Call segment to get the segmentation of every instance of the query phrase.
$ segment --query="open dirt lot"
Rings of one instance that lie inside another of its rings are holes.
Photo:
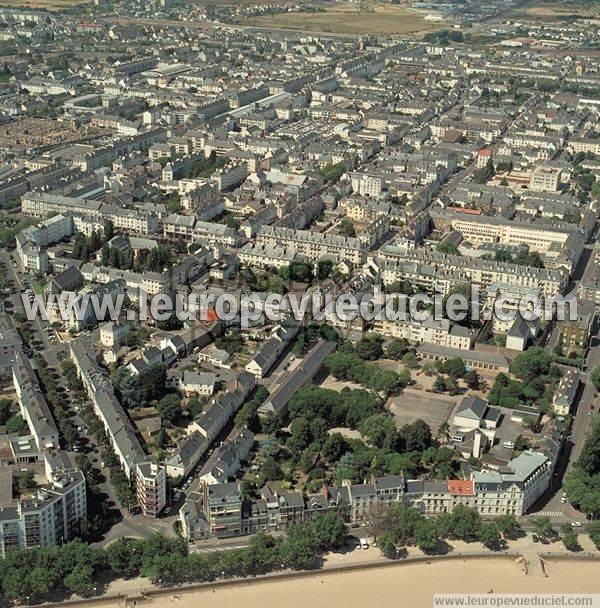
[[[76,5],[84,4],[89,2],[89,0],[0,0],[0,7],[17,7],[35,9],[39,9],[58,10]]]
[[[545,21],[552,22],[584,17],[597,18],[598,14],[597,5],[590,1],[584,1],[578,4],[565,4],[558,2],[545,2],[540,4],[538,0],[530,0],[525,6],[521,7],[515,11],[520,18],[536,21]]]
[[[391,397],[388,401],[387,406],[389,410],[395,417],[397,428],[420,419],[427,423],[435,436],[442,422],[446,422],[460,397],[451,397],[431,394],[424,391],[418,391],[409,389],[405,389],[402,394],[396,397]]]
[[[310,13],[304,12],[283,13],[256,17],[245,20],[244,25],[258,26],[266,28],[302,30],[308,32],[327,32],[341,34],[357,34],[398,35],[432,31],[440,25],[423,20],[426,14],[406,7],[387,4],[369,3],[365,7],[349,3],[342,3],[329,7],[323,12]]]

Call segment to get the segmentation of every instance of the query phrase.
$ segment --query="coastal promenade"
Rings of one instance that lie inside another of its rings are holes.
[[[176,603],[182,608],[195,605],[204,600],[233,593],[232,602],[245,601],[245,596],[255,594],[255,588],[260,589],[261,605],[268,608],[265,598],[278,597],[280,588],[310,589],[317,580],[319,585],[349,577],[350,585],[357,585],[356,592],[360,594],[361,584],[368,587],[373,578],[382,578],[382,585],[394,585],[405,579],[409,585],[405,590],[414,588],[409,581],[423,579],[437,580],[435,590],[441,593],[449,589],[455,592],[475,590],[467,583],[477,571],[479,583],[489,583],[489,589],[503,588],[504,592],[550,591],[560,581],[556,590],[566,592],[574,581],[573,592],[586,590],[586,580],[592,584],[591,592],[600,588],[595,580],[600,554],[586,535],[580,535],[581,552],[567,552],[560,541],[546,545],[534,543],[530,534],[510,542],[504,551],[491,551],[478,543],[455,542],[444,555],[427,555],[415,548],[408,548],[406,556],[396,560],[386,560],[375,546],[367,550],[356,549],[343,553],[331,553],[326,556],[322,568],[314,571],[282,571],[252,578],[220,580],[212,582],[166,587],[153,584],[147,579],[139,578],[124,580],[120,579],[107,584],[104,594],[93,598],[76,598],[47,606],[71,606],[75,608],[89,604],[102,608],[121,606],[153,605],[160,607]],[[538,587],[540,581],[550,580],[554,582]],[[431,589],[430,585],[419,590],[424,593]],[[311,601],[313,606],[321,606],[318,602]],[[444,580],[446,587],[439,585]],[[226,608],[228,601],[221,605]]]

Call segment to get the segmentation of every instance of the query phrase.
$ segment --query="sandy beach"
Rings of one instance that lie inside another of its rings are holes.
[[[412,608],[432,608],[434,592],[459,593],[463,592],[484,593],[515,593],[554,592],[599,593],[598,562],[572,561],[552,561],[547,564],[547,577],[541,573],[525,576],[522,567],[509,558],[488,558],[484,559],[462,559],[412,564],[337,573],[322,572],[314,575],[275,581],[258,581],[254,583],[186,592],[179,590],[135,602],[138,607],[173,608],[235,608],[242,606],[269,608],[360,608],[376,604],[408,606]],[[94,606],[104,608],[123,606],[123,601],[94,602]]]

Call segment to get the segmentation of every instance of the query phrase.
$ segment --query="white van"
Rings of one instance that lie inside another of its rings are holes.
[[[513,449],[514,447],[514,443],[509,441],[505,441],[503,444],[503,447],[509,449]]]

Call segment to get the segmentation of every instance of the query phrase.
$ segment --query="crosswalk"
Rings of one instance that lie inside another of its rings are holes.
[[[535,513],[531,515],[538,516],[542,516],[557,517],[564,516],[564,513],[561,511],[540,511]]]
[[[190,546],[189,550],[193,553],[205,553],[220,552],[230,550],[242,549],[247,548],[247,545],[226,545],[221,547],[202,547]]]
[[[158,531],[159,531],[165,528],[169,525],[169,522],[165,520],[161,520],[154,522],[148,526],[150,527]]]

